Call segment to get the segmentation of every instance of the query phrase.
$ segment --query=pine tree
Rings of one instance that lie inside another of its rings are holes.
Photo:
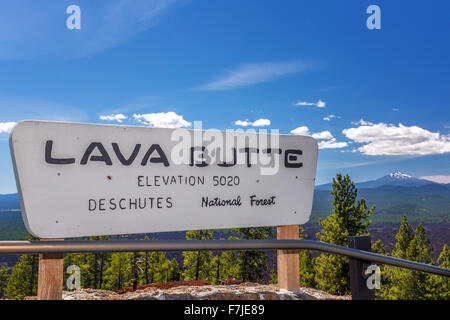
[[[8,280],[8,272],[6,264],[2,264],[0,267],[0,299],[6,297],[6,292]]]
[[[131,255],[132,255],[131,264],[131,276],[132,276],[130,281],[133,288],[133,291],[137,290],[137,286],[139,285],[139,281],[140,275],[138,263],[139,261],[139,253],[137,252],[132,252]]]
[[[214,269],[213,273],[216,279],[214,280],[217,282],[224,279],[240,279],[239,266],[239,262],[238,251],[227,250],[222,252],[219,260],[219,256],[217,256],[218,261],[213,261],[212,265]],[[230,236],[227,240],[238,240],[239,238],[234,236]],[[219,270],[216,268],[219,267]]]
[[[269,284],[278,284],[278,278],[277,271],[276,273],[274,266],[271,270]]]
[[[167,260],[164,252],[142,252],[140,253],[134,253],[131,263],[131,267],[132,273],[134,264],[136,264],[137,276],[138,281],[137,284],[142,285],[153,283],[158,283],[176,281],[181,280],[181,272],[178,263],[174,257],[172,260]],[[134,272],[132,277],[135,277]]]
[[[91,282],[90,287],[96,289],[102,289],[104,285],[104,275],[105,271],[109,264],[110,254],[102,252],[103,253],[96,253],[88,254],[87,258],[87,262],[89,267],[87,274]],[[109,240],[109,236],[96,236],[89,239],[92,241],[102,241]]]
[[[168,282],[179,281],[181,278],[181,272],[179,268],[179,265],[175,258],[171,260],[165,259],[161,267],[161,271],[160,273],[161,281],[159,282]]]
[[[212,284],[216,285],[220,283],[221,278],[223,269],[222,262],[222,257],[219,255],[215,255],[217,256],[214,256],[211,262],[212,272]]]
[[[391,280],[391,287],[389,291],[389,299],[413,300],[430,299],[433,295],[433,291],[431,277],[429,274],[402,268],[392,267],[390,272]],[[426,236],[425,230],[421,224],[417,226],[415,231],[413,232],[407,221],[406,215],[404,216],[398,233],[396,237],[397,239],[396,249],[393,253],[393,256],[413,261],[429,264],[433,264],[432,255],[433,250],[429,240]]]
[[[387,253],[384,245],[381,240],[377,240],[376,242],[372,244],[371,250],[372,252],[384,255],[387,255]]]
[[[315,260],[312,255],[312,250],[300,250],[299,255],[300,263],[299,261],[300,275],[300,285],[304,287],[314,288],[316,287],[315,278]]]
[[[27,296],[33,296],[37,295],[38,267],[39,269],[39,256],[36,254],[24,254],[20,257],[19,261],[13,268],[7,284],[7,295],[8,299],[13,300],[18,300],[22,299]],[[38,240],[39,239],[30,235],[27,235],[25,240],[32,241]]]
[[[145,283],[155,283],[164,282],[163,271],[163,265],[166,260],[164,252],[147,252],[144,258],[146,262],[145,267],[144,275]]]
[[[408,260],[410,260],[426,264],[433,264],[433,258],[432,260],[433,250],[430,241],[427,237],[424,227],[420,223],[416,228],[413,239],[411,242],[407,252],[408,254]],[[415,271],[411,271],[411,282],[416,283],[414,294],[414,299],[429,299],[433,297],[433,290],[431,282],[431,275],[427,273]]]
[[[162,273],[164,273],[164,265],[166,260],[164,252],[155,251],[153,252],[144,252],[138,253],[136,258],[138,267],[139,279],[139,285],[143,285],[158,282],[165,282],[166,276]],[[151,239],[147,236],[144,236],[144,241],[149,241],[155,239]]]
[[[105,272],[108,267],[111,254],[107,253],[72,253],[66,255],[64,259],[64,271],[71,265],[75,265],[80,268],[81,276],[81,288],[103,289],[105,284]],[[89,241],[109,240],[109,236],[96,236],[94,237],[90,237]],[[66,273],[64,275],[64,285],[66,285],[66,280],[70,275]]]
[[[33,296],[37,295],[37,286],[38,270],[39,260],[38,255],[34,254],[23,254],[20,258],[19,262],[14,266],[9,279],[7,287],[7,293],[8,299],[13,300],[18,300],[22,299],[27,296]]]
[[[299,263],[300,285],[304,287],[308,287],[313,288],[315,287],[315,260],[312,255],[312,250],[299,250]],[[299,240],[303,240],[306,239],[307,235],[305,235],[304,230],[300,225],[299,227]]]
[[[184,268],[183,277],[185,281],[194,280],[203,280],[212,281],[213,278],[211,262],[212,260],[212,251],[191,251],[189,252],[183,252],[184,260]],[[188,231],[186,234],[186,240],[209,240],[213,239],[211,230],[199,230],[195,231]]]
[[[438,258],[438,263],[440,267],[450,269],[450,252],[447,244],[445,244]]]
[[[106,271],[105,280],[106,278],[105,288],[112,290],[119,290],[130,285],[133,276],[132,271],[132,265],[134,254],[129,252],[118,252],[111,255],[111,260],[109,268]]]
[[[90,267],[86,262],[87,254],[81,253],[71,253],[65,255],[64,260],[64,270],[68,270],[68,266],[74,265],[80,268],[80,284],[81,288],[89,288],[90,284],[89,279],[86,275]],[[64,271],[64,279],[63,284],[65,290],[68,290],[67,285],[67,278],[71,275]]]
[[[433,264],[432,254],[433,256],[433,249],[429,240],[426,235],[425,229],[421,223],[416,228],[414,233],[414,237],[410,244],[410,245],[407,251],[407,257],[412,260],[418,262],[426,264]]]
[[[433,286],[435,290],[433,298],[443,300],[450,300],[450,278],[448,277],[434,275],[433,278]],[[437,261],[440,267],[450,269],[450,252],[447,244],[445,244],[439,256]]]
[[[171,261],[170,267],[169,276],[170,281],[180,281],[181,279],[182,274],[178,263],[176,259],[174,257]]]
[[[250,251],[239,251],[237,255],[238,257],[238,272],[239,278],[245,281],[260,282],[263,280],[263,274],[267,267],[265,261],[267,257],[266,253],[264,251],[256,250]],[[266,239],[274,236],[273,229],[270,227],[256,227],[254,228],[249,228],[231,229],[231,231],[236,232],[240,235],[240,239],[249,240],[257,240]]]
[[[384,300],[389,298],[389,291],[391,287],[391,283],[390,272],[389,267],[385,265],[377,265],[380,269],[380,280],[381,288],[379,289],[375,289],[375,295],[377,299]],[[379,240],[372,244],[372,246],[371,251],[375,253],[381,254],[384,255],[388,255],[384,245],[381,240]]]
[[[410,271],[406,269],[398,268],[389,266],[385,268],[390,279],[390,286],[385,294],[383,294],[383,298],[388,299],[402,299],[402,297],[406,298],[408,292],[412,288],[406,288],[405,286],[410,275]],[[392,252],[392,256],[398,258],[407,259],[408,255],[408,250],[410,246],[412,240],[414,236],[414,232],[411,226],[409,225],[408,220],[406,215],[403,215],[399,229],[399,230],[395,237],[397,240],[395,248]],[[382,283],[383,292],[384,290],[384,284]]]
[[[152,282],[150,282],[151,267],[152,267],[149,261],[149,256],[150,252],[142,252],[138,255],[140,256],[138,263],[140,262],[139,266],[140,268],[140,278],[139,283],[140,285],[144,284],[148,284]],[[151,239],[147,236],[145,236],[143,240],[145,241],[149,241]]]
[[[334,196],[333,207],[333,211],[325,220],[319,219],[319,223],[323,228],[317,235],[318,239],[323,242],[344,246],[348,246],[348,236],[368,235],[368,227],[371,223],[369,219],[374,209],[374,205],[369,209],[364,199],[357,200],[357,190],[354,183],[347,174],[344,177],[339,173],[333,181],[333,189],[330,193]],[[316,260],[316,272],[315,279],[319,288],[333,294],[338,294],[342,295],[350,293],[349,272],[349,259],[346,257],[323,253]]]
[[[399,230],[396,236],[397,241],[396,245],[396,249],[392,252],[392,256],[403,259],[406,259],[408,254],[407,253],[409,247],[412,240],[414,236],[413,228],[409,225],[408,220],[406,215],[403,215],[400,226]]]

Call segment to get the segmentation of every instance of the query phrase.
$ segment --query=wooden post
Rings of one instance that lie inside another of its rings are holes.
[[[279,289],[294,290],[300,290],[299,277],[299,257],[298,250],[277,250],[277,257],[278,281]],[[277,227],[277,240],[299,240],[299,229],[298,225],[291,225],[289,226],[281,226]]]
[[[350,282],[351,288],[352,300],[375,300],[375,292],[373,289],[369,289],[367,285],[367,275],[365,275],[365,270],[367,266],[371,264],[369,261],[365,261],[354,259],[350,259],[349,264]],[[349,247],[352,248],[370,252],[371,250],[371,236],[349,236],[348,239],[349,243]]]
[[[38,285],[38,293],[37,300],[61,300],[62,298],[63,279],[64,265],[64,253],[45,253],[39,255],[39,262]],[[39,239],[42,241],[61,241],[64,239]]]

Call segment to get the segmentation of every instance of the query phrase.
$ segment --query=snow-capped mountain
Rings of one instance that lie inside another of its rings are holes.
[[[390,173],[388,176],[391,178],[396,179],[403,180],[401,179],[406,180],[414,177],[411,176],[406,174],[405,174],[401,172],[397,171],[397,172]]]
[[[388,186],[417,187],[432,184],[437,184],[429,180],[419,179],[398,171],[390,173],[389,174],[378,179],[364,182],[356,183],[357,188],[374,188],[387,185]],[[321,185],[316,187],[317,189],[322,190],[331,190],[331,184]]]
[[[421,186],[431,184],[435,183],[434,182],[426,180],[415,178],[411,176],[398,171],[389,174],[378,179],[377,180],[369,181],[357,184],[361,188],[371,188],[386,185],[391,185],[409,187]]]

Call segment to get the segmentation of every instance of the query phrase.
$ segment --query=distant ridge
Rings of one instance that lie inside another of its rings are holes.
[[[401,172],[400,171],[389,173],[389,174],[378,179],[364,182],[356,183],[356,187],[362,189],[375,188],[383,186],[390,186],[413,187],[418,187],[428,185],[440,185],[437,183],[432,181],[416,178]],[[316,186],[316,190],[332,190],[332,183]]]
[[[1,211],[10,210],[19,210],[20,208],[18,196],[17,192],[13,194],[0,194],[0,209]]]

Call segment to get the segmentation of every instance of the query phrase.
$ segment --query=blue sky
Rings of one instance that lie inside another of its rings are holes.
[[[317,183],[328,183],[337,172],[348,173],[356,181],[370,180],[398,170],[414,176],[442,176],[440,181],[448,181],[450,174],[450,36],[450,2],[446,1],[369,1],[288,1],[126,0],[16,1],[8,0],[1,3],[0,21],[0,193],[16,192],[7,139],[11,123],[24,119],[37,119],[142,125],[160,125],[186,127],[195,120],[202,120],[204,128],[276,128],[282,133],[310,134],[319,139],[320,146]],[[81,30],[68,30],[66,9],[71,3],[81,7]],[[381,8],[381,30],[368,30],[366,8],[373,3]]]

